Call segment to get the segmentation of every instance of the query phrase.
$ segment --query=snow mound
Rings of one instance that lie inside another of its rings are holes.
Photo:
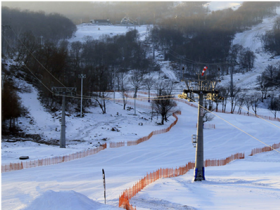
[[[90,199],[84,195],[76,192],[74,191],[65,191],[55,192],[51,190],[48,190],[34,200],[29,206],[22,210],[51,210],[49,209],[56,210],[91,210],[93,209],[98,210],[96,209],[103,210],[114,210],[119,209],[119,208],[108,205],[102,204],[94,201]]]

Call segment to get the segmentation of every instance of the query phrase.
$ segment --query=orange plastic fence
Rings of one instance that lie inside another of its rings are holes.
[[[154,135],[165,133],[169,131],[170,131],[171,128],[175,125],[176,125],[176,124],[178,120],[178,116],[177,118],[176,114],[180,115],[181,113],[181,111],[176,111],[178,112],[173,113],[173,115],[175,118],[176,119],[168,128],[159,130],[153,131],[147,136],[141,138],[135,141],[129,141],[127,142],[127,146],[131,146],[136,145],[148,140]]]
[[[56,157],[49,158],[31,161],[29,161],[18,163],[11,163],[6,165],[2,165],[1,168],[1,172],[7,172],[11,171],[18,170],[35,167],[56,164],[73,160],[89,156],[97,153],[107,148],[107,144],[102,144],[104,145],[101,145],[97,148],[87,150],[68,155]]]
[[[276,144],[274,144],[270,147],[271,146],[267,146],[262,148],[256,148],[252,150],[250,155],[248,156],[254,156],[252,155],[258,154],[264,152],[273,151],[271,150],[280,148],[280,143]]]
[[[148,185],[152,183],[161,178],[168,178],[175,177],[186,174],[189,170],[194,168],[196,163],[190,162],[189,163],[182,167],[181,167],[174,169],[173,168],[159,169],[156,171],[146,175],[146,176],[139,181],[130,188],[125,190],[119,198],[119,207],[121,207],[128,210],[136,210],[136,207],[133,207],[129,202],[129,200]],[[210,166],[220,166],[225,165],[234,160],[239,159],[244,159],[245,156],[244,153],[238,153],[236,154],[231,156],[225,159],[217,160],[206,160],[204,164],[205,164],[205,167]]]
[[[104,144],[97,148],[79,152],[72,154],[64,156],[55,157],[37,160],[18,163],[12,163],[4,165],[1,166],[1,173],[6,172],[28,168],[36,167],[41,166],[56,164],[73,160],[95,154],[107,148],[107,144]],[[129,146],[136,145],[148,140],[154,135],[168,132],[177,122],[179,118],[175,115],[177,114],[181,114],[181,111],[176,111],[178,112],[172,113],[176,120],[167,128],[151,132],[148,136],[143,137],[135,141],[129,141],[127,142],[127,146]],[[125,142],[111,142],[110,144],[110,148],[116,148],[125,146]]]
[[[111,142],[110,144],[110,148],[116,148],[125,146],[125,142]]]

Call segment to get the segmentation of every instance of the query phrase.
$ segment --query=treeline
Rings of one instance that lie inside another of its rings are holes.
[[[1,112],[2,116],[1,121],[2,119],[2,134],[5,134],[10,131],[13,132],[17,132],[16,121],[17,118],[25,115],[25,113],[27,113],[26,107],[25,109],[21,104],[20,99],[17,93],[17,88],[16,88],[14,83],[12,80],[8,80],[2,79],[2,95],[1,93],[2,101],[2,108]],[[8,73],[7,72],[3,66],[2,64],[2,72]],[[7,125],[5,122],[8,122],[8,127]]]
[[[66,39],[71,37],[76,30],[76,27],[73,22],[69,19],[59,14],[52,13],[47,15],[43,12],[34,12],[26,10],[22,11],[15,9],[11,9],[7,7],[2,7],[2,37],[4,37],[6,41],[10,43],[10,45],[16,45],[17,41],[24,33],[28,32],[33,34],[36,38],[41,40],[41,35],[43,40],[44,41],[49,40],[55,42],[61,39]]]
[[[125,73],[133,68],[142,74],[152,71],[156,71],[160,68],[152,59],[147,56],[147,51],[145,47],[139,40],[139,33],[135,30],[131,30],[125,34],[112,37],[106,36],[100,41],[89,39],[83,43],[78,41],[71,43],[66,41],[62,41],[57,44],[49,41],[41,45],[39,40],[31,33],[24,33],[16,52],[12,56],[18,63],[24,63],[23,67],[13,66],[12,71],[16,77],[22,77],[27,81],[35,85],[39,91],[41,100],[46,107],[50,109],[59,105],[61,100],[57,97],[53,96],[51,89],[53,87],[77,87],[77,92],[80,93],[80,83],[79,74],[86,74],[84,81],[84,95],[93,96],[94,92],[113,90],[114,81],[120,81],[120,79],[116,79],[121,73]],[[91,103],[91,99],[85,102],[85,107]],[[120,82],[114,85],[120,89]],[[73,98],[72,101],[79,100]]]
[[[85,65],[101,66],[104,65],[108,66],[112,68],[120,69],[122,71],[126,71],[132,69],[136,69],[141,71],[148,72],[156,67],[156,63],[152,60],[147,57],[147,52],[146,47],[139,39],[139,35],[137,30],[132,30],[123,35],[119,35],[112,37],[108,36],[104,36],[102,40],[87,40],[84,44],[80,44],[77,42],[72,43],[72,46],[79,45],[81,46],[81,53],[80,57]]]
[[[280,4],[276,2],[244,2],[240,8],[235,11],[230,9],[212,12],[211,14],[207,14],[206,10],[204,14],[196,14],[189,16],[184,15],[168,18],[161,22],[158,26],[153,28],[152,35],[153,36],[152,40],[156,46],[165,51],[165,59],[177,62],[181,62],[186,66],[188,66],[188,70],[194,73],[195,65],[194,61],[196,61],[196,66],[199,66],[206,65],[210,63],[228,63],[228,65],[220,65],[214,66],[215,69],[222,68],[224,72],[228,72],[228,68],[232,65],[238,65],[242,68],[246,68],[246,71],[252,68],[250,63],[245,65],[242,63],[238,63],[238,55],[230,52],[235,50],[232,48],[232,40],[237,32],[247,29],[253,25],[260,23],[265,16],[275,14],[276,6]],[[243,52],[244,56],[254,57],[251,52],[247,50],[249,52]]]

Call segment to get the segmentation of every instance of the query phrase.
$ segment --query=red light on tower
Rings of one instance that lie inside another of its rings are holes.
[[[206,65],[203,69],[201,77],[202,76],[204,76],[204,74],[208,67]]]

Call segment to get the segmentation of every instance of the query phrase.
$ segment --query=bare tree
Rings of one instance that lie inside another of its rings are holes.
[[[166,121],[167,121],[169,116],[172,115],[172,112],[176,106],[176,104],[174,100],[173,101],[174,96],[170,95],[172,94],[172,90],[173,84],[171,83],[163,85],[161,84],[157,86],[159,87],[157,96],[152,102],[152,106],[157,114],[161,115],[161,123],[163,126],[165,120]]]
[[[106,104],[108,97],[108,93],[104,91],[96,93],[93,94],[93,96],[95,96],[94,100],[95,100],[101,109],[102,110],[102,114],[106,114]]]
[[[134,89],[134,97],[136,97],[138,91],[141,86],[142,86],[143,82],[143,74],[139,71],[135,70],[130,78],[130,83],[133,85]]]
[[[275,120],[276,118],[278,110],[279,112],[280,110],[280,99],[278,99],[275,97],[275,93],[273,92],[271,95],[271,99],[268,109],[269,107],[269,110],[273,113]]]
[[[253,111],[254,111],[255,115],[257,115],[257,110],[260,100],[260,94],[259,93],[255,93],[255,94],[251,96],[251,104],[252,102],[251,106]]]
[[[123,104],[123,109],[125,110],[127,102],[128,94],[128,89],[124,82],[125,77],[125,73],[121,72],[116,75],[118,75],[118,79],[120,84],[120,88],[122,96]]]
[[[80,65],[80,59],[81,55],[82,43],[79,41],[75,41],[77,42],[72,42],[71,45],[72,54],[74,59],[74,63],[76,67],[79,67]]]
[[[242,50],[239,55],[239,62],[242,68],[247,70],[246,71],[246,72],[250,71],[254,66],[255,59],[256,57],[253,51],[252,51],[248,48],[246,48]]]
[[[232,89],[232,93],[233,93],[231,97],[230,96],[231,106],[231,113],[234,113],[237,101],[238,101],[238,95],[241,91],[241,88],[240,88],[235,85],[233,85]],[[229,85],[228,89],[229,87],[229,91],[230,93],[230,88],[231,88]]]
[[[143,82],[143,74],[139,71],[135,70],[130,78],[130,83],[133,85],[134,89],[134,114],[136,114],[136,103],[137,93],[140,87],[142,86]]]
[[[265,70],[266,71],[262,72],[262,76],[267,80],[269,81],[267,82],[274,82],[276,77],[277,77],[277,68],[271,65],[268,65],[265,69]]]
[[[245,98],[244,96],[244,103],[247,109],[247,113],[249,116],[250,108],[252,103],[251,98],[250,96],[246,96]]]
[[[238,114],[241,114],[242,106],[243,106],[245,102],[245,98],[246,94],[244,92],[243,94],[239,96],[237,102],[238,110]]]
[[[143,83],[146,87],[148,90],[148,102],[150,102],[150,91],[155,82],[152,77],[148,77],[150,78],[146,78]]]
[[[96,79],[95,83],[93,87],[94,89],[91,91],[95,97],[95,100],[101,109],[103,114],[107,113],[106,112],[106,103],[108,99],[109,94],[107,91],[111,89],[110,85],[109,85],[111,80],[110,75],[107,68],[103,66],[93,69],[95,70],[95,75],[94,79]],[[96,90],[98,91],[93,91]]]
[[[212,114],[210,113],[215,110],[213,109],[215,108],[212,108],[208,110],[207,109],[203,109],[203,123],[208,122],[213,120],[215,116]]]
[[[266,97],[268,90],[268,82],[263,75],[263,74],[257,77],[257,83],[259,86],[261,93],[261,100],[263,103],[263,99],[266,99]]]
[[[220,88],[219,92],[220,94],[223,99],[222,100],[222,112],[225,112],[226,110],[227,101],[229,96],[229,88],[222,88],[224,87]]]

